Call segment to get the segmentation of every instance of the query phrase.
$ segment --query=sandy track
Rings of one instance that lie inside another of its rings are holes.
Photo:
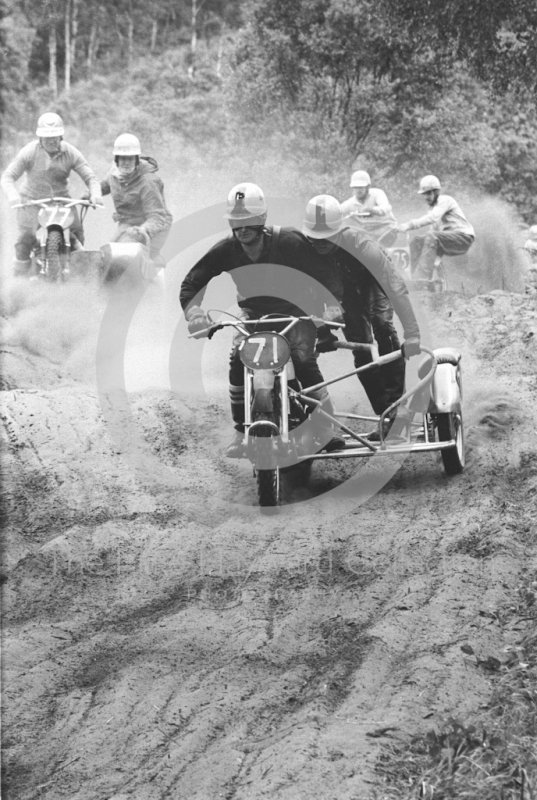
[[[497,292],[469,300],[452,294],[427,309],[433,344],[453,344],[463,349],[468,466],[463,476],[447,479],[435,454],[408,458],[385,488],[364,504],[322,505],[312,499],[352,475],[353,465],[316,464],[310,489],[287,488],[287,504],[280,514],[265,517],[256,509],[254,485],[246,467],[220,457],[227,432],[227,409],[163,391],[144,391],[129,397],[136,433],[134,469],[117,435],[111,437],[94,387],[18,344],[6,346],[2,411],[7,519],[4,646],[6,797],[19,799],[67,797],[71,800],[258,798],[344,800],[369,797],[375,779],[375,763],[383,742],[438,725],[447,716],[466,715],[488,699],[491,676],[460,651],[467,642],[484,657],[497,655],[515,638],[515,618],[497,618],[533,554],[525,544],[524,531],[534,523],[537,451],[535,309],[533,297]]]

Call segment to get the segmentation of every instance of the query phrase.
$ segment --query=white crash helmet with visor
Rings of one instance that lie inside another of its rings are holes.
[[[335,236],[344,226],[342,209],[338,201],[335,197],[328,195],[319,195],[312,198],[307,204],[304,217],[302,232],[306,237],[314,239],[327,239]]]
[[[246,227],[263,227],[265,223],[267,214],[267,206],[264,194],[260,187],[253,183],[246,182],[235,185],[229,192],[227,200],[227,209],[224,218],[229,220],[229,224],[233,228]]]

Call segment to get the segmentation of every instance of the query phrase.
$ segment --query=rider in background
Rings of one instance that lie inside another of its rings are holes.
[[[172,223],[172,217],[165,204],[163,181],[156,175],[158,165],[155,159],[141,155],[141,143],[134,134],[125,133],[116,138],[113,148],[114,163],[106,178],[100,184],[103,196],[111,193],[115,208],[114,219],[118,224],[114,242],[139,242],[149,247],[149,256],[155,268],[165,267],[165,262],[160,251],[166,240]]]
[[[394,243],[397,236],[397,223],[387,196],[384,191],[378,188],[371,187],[371,179],[368,173],[362,170],[353,172],[350,182],[350,186],[353,191],[353,196],[341,204],[342,210],[345,218],[349,218],[355,221],[377,241],[382,240],[382,246],[389,247]]]
[[[473,227],[466,218],[458,203],[449,195],[441,194],[441,185],[439,179],[432,174],[421,178],[418,193],[423,195],[431,210],[425,215],[398,226],[398,231],[405,232],[430,225],[432,229],[424,235],[415,236],[410,243],[410,252],[412,267],[412,278],[418,280],[431,280],[437,255],[460,256],[468,251],[475,239],[475,233]]]
[[[62,118],[55,113],[49,112],[42,115],[38,120],[36,133],[38,140],[24,146],[2,174],[0,184],[11,205],[40,199],[54,197],[70,197],[68,185],[68,181],[71,171],[75,171],[86,184],[89,190],[89,200],[94,205],[100,201],[101,195],[100,183],[79,150],[63,140],[64,128]],[[35,235],[38,227],[38,217],[39,209],[36,205],[17,209],[17,218],[19,233],[15,246],[14,272],[15,276],[23,276],[27,275],[31,265],[30,255],[37,242]],[[75,219],[71,227],[73,249],[79,249],[84,241],[83,229],[76,208],[72,208]],[[16,181],[25,173],[27,178],[19,193],[15,185]]]
[[[308,306],[310,296],[316,304],[320,300],[310,293],[312,286],[322,285],[331,304],[324,312],[324,318],[332,321],[342,315],[342,309],[329,298],[340,301],[342,294],[340,280],[313,254],[306,239],[294,228],[266,226],[267,206],[264,194],[256,184],[245,182],[233,187],[228,196],[226,217],[231,228],[231,235],[215,244],[191,269],[182,283],[179,297],[191,333],[206,330],[211,323],[200,306],[207,284],[222,273],[230,272],[238,291],[238,302],[243,320],[256,319],[268,314],[303,316],[305,311],[296,302]],[[286,335],[291,348],[291,355],[297,378],[305,389],[323,381],[315,352],[316,328],[311,320],[300,320]],[[238,349],[245,334],[236,331],[230,358],[229,383],[232,416],[236,433],[226,452],[229,458],[239,458],[243,453],[245,409],[244,402],[244,370]],[[332,426],[321,417],[319,427],[324,429],[327,451],[344,447],[345,443]],[[310,395],[320,402],[327,413],[334,413],[330,398],[325,387]],[[305,278],[295,273],[305,273]]]
[[[405,284],[380,246],[367,235],[348,227],[337,199],[328,195],[319,195],[310,200],[305,211],[303,231],[313,248],[343,283],[344,335],[348,341],[369,344],[373,344],[372,326],[378,343],[379,356],[402,349],[406,359],[420,353],[420,331]],[[402,358],[376,368],[357,374],[375,413],[380,415],[404,394],[405,364]],[[353,350],[355,367],[361,367],[373,360],[370,351]],[[405,341],[402,348],[393,323],[394,308],[403,326]],[[385,435],[395,418],[395,413],[386,423]],[[327,346],[318,348],[321,352],[331,350],[329,335]],[[378,429],[369,438],[378,438]]]

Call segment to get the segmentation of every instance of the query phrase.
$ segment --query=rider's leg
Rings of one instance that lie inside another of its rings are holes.
[[[289,332],[287,336],[291,349],[292,359],[297,377],[304,389],[308,388],[324,381],[315,353],[316,328],[312,322],[306,321],[300,321]],[[316,431],[325,449],[330,451],[344,447],[346,441],[340,436],[338,427],[324,416],[313,413],[312,420],[316,426]],[[328,390],[324,387],[310,394],[313,399],[321,402],[321,409],[332,415],[335,411]]]
[[[370,288],[369,304],[372,328],[376,339],[380,356],[386,355],[400,349],[400,341],[393,322],[393,308],[385,293],[375,281]],[[381,381],[383,385],[383,393],[379,401],[379,407],[384,406],[378,413],[382,413],[385,409],[402,396],[405,386],[405,360],[401,358],[379,367]]]
[[[412,274],[412,278],[416,280],[431,280],[434,269],[435,261],[438,254],[438,235],[432,231],[427,233],[424,237],[415,237],[423,240],[421,246],[420,253],[416,263],[413,257],[412,252],[412,242],[411,245],[411,260],[413,265]]]
[[[160,269],[165,267],[166,263],[160,252],[166,241],[169,234],[170,229],[166,228],[165,230],[159,232],[151,238],[149,248],[150,246],[150,258],[155,268]]]
[[[356,291],[347,291],[343,299],[345,329],[342,330],[347,341],[365,344],[373,344],[373,339],[369,315],[362,300]],[[384,409],[384,386],[379,368],[372,367],[357,376],[361,383],[375,414],[380,414]],[[370,351],[362,350],[353,350],[354,366],[358,368],[371,363],[373,359]]]
[[[30,259],[32,251],[36,245],[37,241],[35,233],[38,226],[38,213],[37,208],[33,207],[17,209],[18,236],[15,246],[15,258],[13,263],[14,273],[15,276],[26,276],[32,264]]]
[[[470,234],[458,231],[441,231],[437,233],[438,243],[438,249],[439,255],[458,256],[463,255],[468,251],[472,244],[475,237]]]
[[[84,233],[81,221],[76,206],[71,209],[74,213],[74,219],[70,231],[71,239],[71,243],[72,249],[83,249],[84,239]],[[78,242],[80,247],[73,243],[73,237]]]

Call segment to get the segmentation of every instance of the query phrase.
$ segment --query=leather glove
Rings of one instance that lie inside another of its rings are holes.
[[[335,305],[331,306],[327,306],[323,313],[323,319],[328,322],[337,321],[341,321],[343,316],[343,311],[339,305]]]
[[[410,223],[402,223],[397,226],[397,230],[400,232],[404,233],[410,230],[411,228]]]
[[[189,333],[193,334],[208,329],[211,324],[203,310],[198,306],[193,306],[187,311],[186,315]]]
[[[94,206],[103,204],[102,203],[102,195],[100,189],[98,190],[94,190],[90,192],[89,196],[89,200],[90,204]]]
[[[402,352],[405,359],[408,360],[410,357],[421,354],[420,339],[417,337],[411,337],[406,339],[401,347]]]
[[[336,350],[335,344],[338,340],[337,336],[334,335],[327,326],[320,326],[317,330],[317,335],[316,352],[318,353],[331,352]]]

